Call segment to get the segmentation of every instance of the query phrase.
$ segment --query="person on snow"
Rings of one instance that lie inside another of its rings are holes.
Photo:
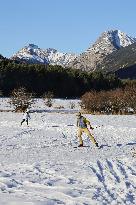
[[[23,115],[23,118],[21,124],[22,126],[23,122],[27,121],[26,122],[28,126],[28,119],[30,119],[29,109],[27,108]]]
[[[86,118],[82,116],[80,112],[77,114],[77,121],[78,133],[79,143],[80,143],[78,147],[83,147],[82,133],[86,133],[92,142],[98,147],[99,147],[98,144],[92,135],[87,127],[88,124],[90,127],[90,129],[94,129],[90,124],[90,123]]]

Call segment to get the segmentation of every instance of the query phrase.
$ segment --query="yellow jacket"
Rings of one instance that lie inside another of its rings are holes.
[[[77,119],[77,127],[83,128],[87,128],[87,125],[90,125],[90,123],[85,117],[81,116]]]

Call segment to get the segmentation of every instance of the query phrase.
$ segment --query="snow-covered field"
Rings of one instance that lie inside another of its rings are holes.
[[[69,109],[69,101],[64,101],[58,100],[56,104],[59,105],[63,104],[64,109],[56,112],[56,108],[51,108],[50,112],[45,109],[41,101],[38,100],[32,110],[30,123],[28,128],[25,122],[21,127],[20,124],[22,117],[22,113],[6,112],[0,112],[0,205],[54,205],[58,204],[75,205],[113,205],[136,204],[136,116],[132,115],[121,116],[107,115],[85,115],[91,122],[94,129],[92,132],[102,149],[96,148],[85,135],[83,137],[86,147],[80,148],[73,148],[79,143],[76,134],[77,130],[76,126],[76,112],[80,109],[77,100],[75,109]],[[4,101],[1,101],[0,109],[12,109]]]

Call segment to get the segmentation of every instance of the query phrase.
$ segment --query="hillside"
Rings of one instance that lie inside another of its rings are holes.
[[[131,37],[124,33],[119,30],[111,30],[101,34],[100,36],[93,45],[92,45],[84,52],[80,55],[72,62],[71,62],[70,66],[74,68],[83,70],[88,71],[94,71],[99,69],[100,70],[102,69],[103,59],[105,59],[105,57],[116,51],[120,50],[122,48],[132,44],[135,42],[136,42],[136,39]]]
[[[136,64],[133,65],[128,67],[127,67],[119,69],[120,70],[115,71],[115,75],[119,78],[122,79],[126,79],[135,80],[136,78]]]
[[[136,62],[136,43],[133,43],[133,44],[119,50],[110,54],[111,55],[106,56],[99,66],[97,68],[98,70],[102,69],[105,72],[116,72],[114,71],[120,70],[120,72],[126,72],[126,78],[132,78],[130,77],[136,78],[136,75],[134,75],[134,71]]]

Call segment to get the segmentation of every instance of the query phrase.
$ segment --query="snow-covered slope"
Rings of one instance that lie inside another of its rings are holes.
[[[24,61],[30,63],[50,64],[55,65],[67,66],[68,64],[76,58],[76,56],[75,54],[63,53],[59,52],[56,50],[52,48],[45,49],[45,50],[40,48],[36,45],[32,44],[28,44],[30,45],[26,46],[19,51],[10,58],[12,59]]]
[[[84,52],[73,61],[70,66],[74,67],[78,69],[87,70],[94,70],[96,69],[98,65],[100,65],[105,56],[106,56],[113,52],[118,50],[122,47],[125,47],[132,44],[132,43],[136,42],[136,38],[133,38],[124,33],[119,30],[111,30],[101,34],[101,35],[96,42],[92,45]]]
[[[31,117],[29,127],[24,124],[20,126],[22,118],[22,113],[4,112],[0,112],[0,204],[5,205],[55,205],[59,204],[72,205],[129,205],[136,204],[136,120],[135,116],[127,116],[85,115],[91,122],[94,129],[92,132],[102,149],[96,148],[84,134],[83,137],[86,147],[80,148],[73,148],[78,144],[76,123],[76,114],[72,112],[68,114],[63,113],[52,113],[48,110],[43,112],[39,99],[33,110],[37,107],[41,107],[41,111],[29,113]]]

